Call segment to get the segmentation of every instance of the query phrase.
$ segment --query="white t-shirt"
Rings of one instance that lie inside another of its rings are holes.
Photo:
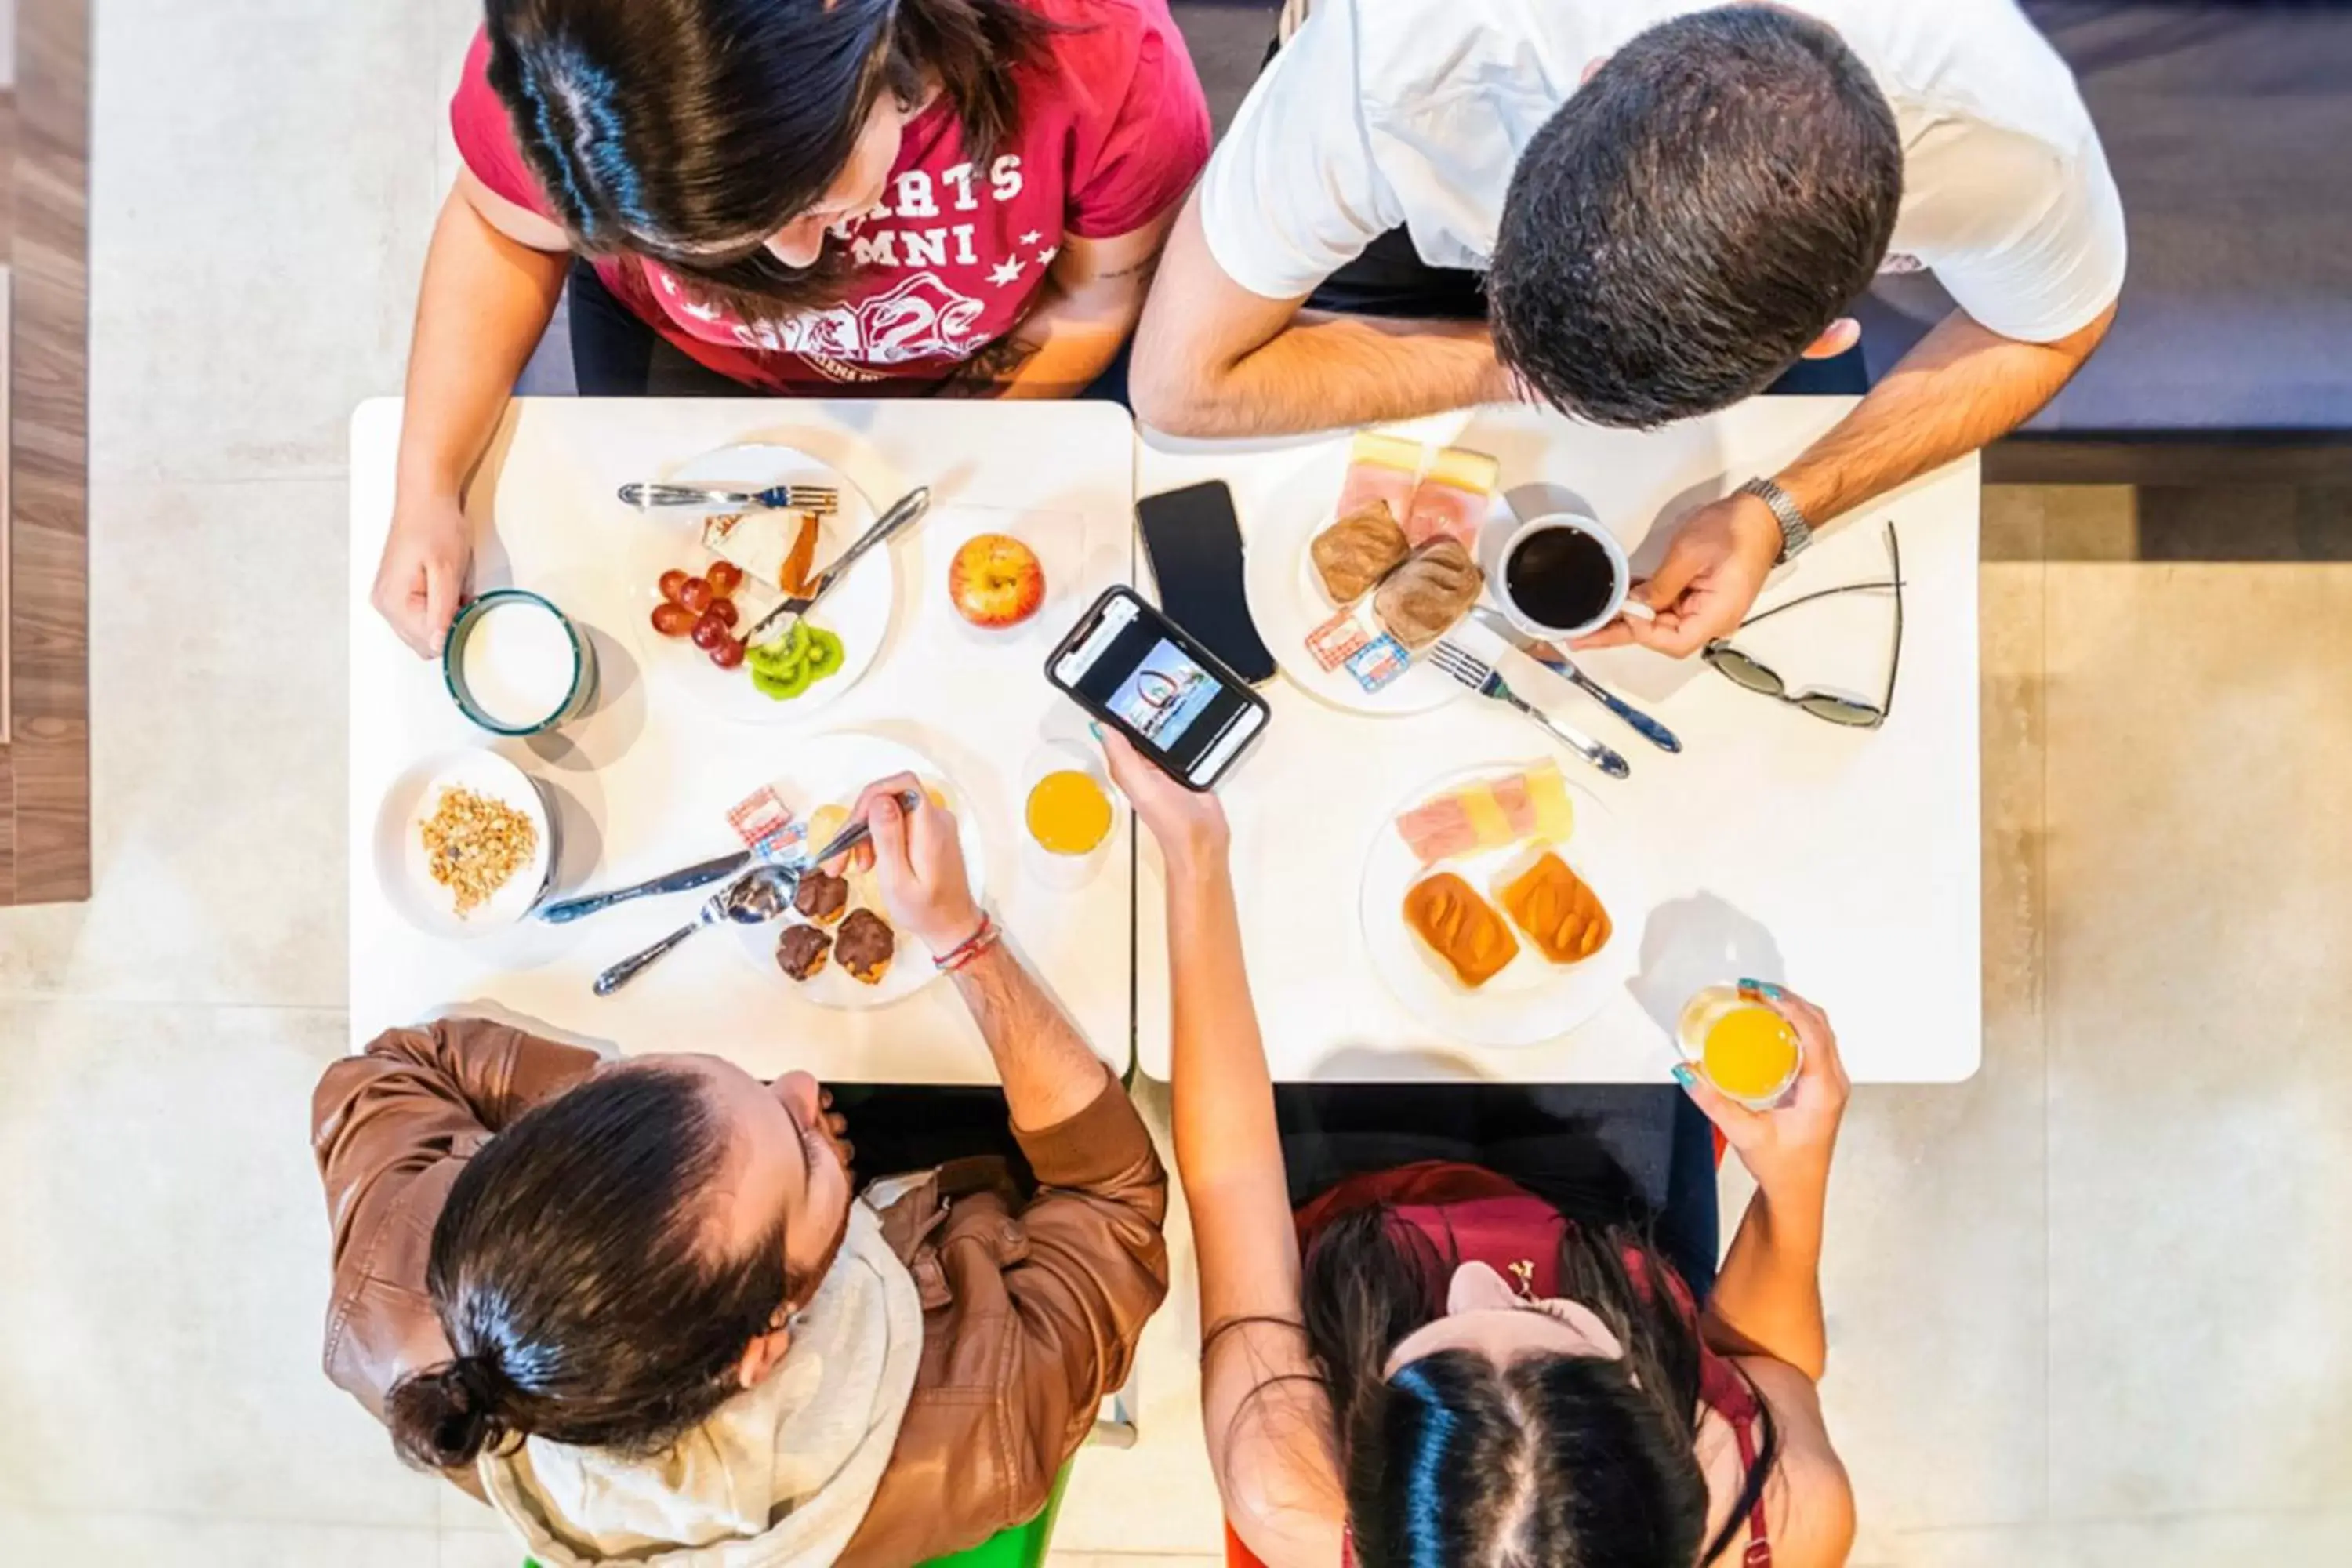
[[[1587,68],[1657,22],[1711,6],[1690,0],[1316,0],[1306,23],[1261,75],[1203,174],[1202,213],[1210,250],[1234,282],[1268,299],[1302,298],[1384,231],[1406,227],[1422,259],[1436,267],[1488,268],[1508,182],[1523,148],[1579,85]],[[1886,268],[1930,268],[1958,304],[1987,328],[2021,341],[2053,342],[2090,324],[2119,294],[2126,261],[2123,210],[2102,149],[2068,68],[2010,0],[1790,0],[1790,5],[1834,27],[1891,101],[1906,153],[1905,190]]]

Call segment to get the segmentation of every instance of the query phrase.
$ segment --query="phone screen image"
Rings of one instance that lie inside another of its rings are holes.
[[[1082,702],[1117,719],[1179,775],[1196,783],[1213,779],[1263,721],[1264,711],[1245,691],[1230,685],[1195,658],[1129,598],[1110,598],[1091,635],[1059,663],[1056,671]]]

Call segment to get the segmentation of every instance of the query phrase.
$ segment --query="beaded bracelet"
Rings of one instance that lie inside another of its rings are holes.
[[[992,917],[983,912],[981,925],[971,937],[934,960],[936,970],[945,973],[951,973],[963,967],[997,944],[1002,934]]]

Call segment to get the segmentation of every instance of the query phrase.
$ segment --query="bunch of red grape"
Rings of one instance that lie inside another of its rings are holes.
[[[738,668],[746,658],[746,644],[732,634],[740,616],[731,596],[743,582],[743,573],[732,563],[723,559],[715,562],[698,577],[677,568],[664,573],[657,583],[663,601],[650,613],[655,631],[666,637],[688,638],[720,668]]]

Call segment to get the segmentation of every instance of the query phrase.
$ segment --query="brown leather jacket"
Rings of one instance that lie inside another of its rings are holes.
[[[924,1306],[924,1346],[915,1389],[879,1492],[841,1561],[848,1568],[901,1568],[971,1546],[1043,1509],[1056,1474],[1090,1430],[1101,1398],[1127,1380],[1141,1327],[1167,1293],[1166,1175],[1138,1113],[1108,1072],[1103,1091],[1087,1110],[1053,1129],[1016,1134],[1039,1180],[1037,1195],[1024,1206],[992,1179],[999,1163],[974,1162],[927,1174],[882,1211],[885,1235],[913,1273]],[[386,1392],[402,1375],[447,1359],[449,1352],[425,1286],[431,1233],[457,1170],[486,1140],[533,1105],[581,1081],[598,1063],[594,1054],[478,1020],[390,1032],[328,1070],[314,1095],[313,1142],[332,1220],[333,1283],[324,1343],[327,1373],[382,1420]],[[470,1472],[448,1479],[479,1496]]]

